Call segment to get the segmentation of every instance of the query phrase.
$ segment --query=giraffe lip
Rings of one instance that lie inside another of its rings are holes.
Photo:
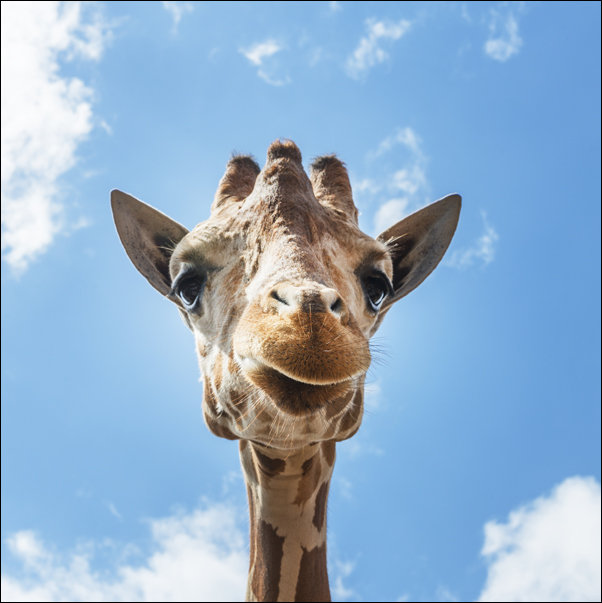
[[[272,402],[279,408],[289,414],[300,415],[311,413],[337,400],[341,400],[351,391],[357,389],[357,380],[355,376],[346,378],[335,383],[320,384],[310,383],[288,376],[277,369],[252,359],[239,359],[245,377],[254,385],[263,391]]]
[[[338,378],[316,378],[310,379],[291,372],[264,360],[259,360],[249,357],[244,357],[239,360],[244,372],[248,373],[263,372],[267,371],[276,373],[281,376],[291,381],[301,385],[305,385],[313,387],[326,387],[339,385],[348,383],[365,372],[361,370],[358,374],[354,374]]]

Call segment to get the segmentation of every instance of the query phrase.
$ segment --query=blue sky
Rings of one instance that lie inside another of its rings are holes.
[[[2,600],[237,600],[243,596],[247,561],[246,497],[235,444],[212,436],[202,422],[199,376],[192,339],[175,310],[133,269],[118,240],[108,205],[111,188],[126,190],[189,227],[206,218],[215,189],[231,152],[252,153],[262,164],[268,144],[280,136],[295,140],[307,163],[317,155],[335,152],[348,164],[363,229],[373,235],[414,210],[453,191],[464,195],[461,222],[446,258],[429,279],[390,312],[375,338],[381,351],[370,370],[365,421],[357,436],[339,446],[329,505],[329,565],[334,599],[347,601],[600,600],[600,4],[596,2],[311,2],[221,3],[197,2],[2,3]]]

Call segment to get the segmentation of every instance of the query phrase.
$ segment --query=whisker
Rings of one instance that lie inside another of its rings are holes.
[[[241,432],[245,432],[261,415],[266,409],[266,406],[263,406],[263,407],[260,411],[246,427],[241,429]]]

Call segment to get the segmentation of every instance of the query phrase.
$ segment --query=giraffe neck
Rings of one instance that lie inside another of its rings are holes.
[[[329,486],[335,460],[335,442],[318,443],[293,452],[277,450],[241,440],[240,455],[248,493],[250,514],[250,565],[246,601],[331,601],[326,564],[326,506]]]

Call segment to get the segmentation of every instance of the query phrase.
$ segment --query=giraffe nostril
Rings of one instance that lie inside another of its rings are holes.
[[[340,297],[337,297],[335,301],[330,305],[330,309],[333,313],[337,314],[341,312],[343,307],[343,305],[342,301]]]

